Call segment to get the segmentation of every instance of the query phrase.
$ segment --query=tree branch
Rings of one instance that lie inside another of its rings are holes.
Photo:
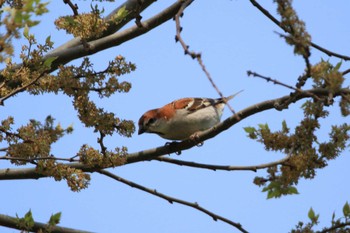
[[[282,24],[263,7],[256,1],[254,0],[250,0],[250,1],[252,4],[254,6],[268,18],[279,27],[283,30],[288,33],[290,33],[287,29],[282,26]],[[312,42],[309,44],[316,49],[328,55],[328,56],[332,56],[345,60],[350,60],[350,57],[348,56],[339,54],[326,49]]]
[[[255,72],[249,71],[247,71],[247,75],[249,76],[261,78],[267,81],[268,82],[272,82],[273,84],[278,85],[294,90],[296,92],[300,92],[298,93],[305,92],[302,89],[291,86],[275,79],[270,78],[272,77],[267,77],[259,74]],[[315,99],[318,100],[320,100],[320,98],[316,95],[312,93],[307,93]]]
[[[157,0],[143,0],[141,4],[139,0],[127,0],[118,7],[115,9],[108,15],[104,18],[105,21],[109,21],[108,27],[106,31],[102,34],[100,38],[110,35],[118,31],[124,26],[137,16],[137,15],[148,7]],[[78,37],[67,42],[50,52],[50,54],[65,50],[69,48],[71,48],[81,44],[81,39],[82,38]],[[112,19],[113,19],[120,9],[124,8],[125,6],[125,11],[128,12],[128,13],[122,21],[117,23],[113,23]],[[135,11],[136,8],[139,11]]]
[[[243,232],[248,233],[241,225],[241,224],[234,222],[228,219],[214,213],[202,207],[196,202],[192,203],[184,200],[172,197],[159,192],[157,190],[148,188],[118,176],[108,171],[104,170],[103,170],[98,171],[98,172],[111,178],[127,185],[131,187],[136,188],[143,191],[148,193],[166,200],[170,203],[173,204],[174,202],[180,204],[196,209],[208,215],[213,218],[214,221],[220,220],[236,228],[240,231]]]
[[[161,162],[165,162],[178,165],[181,166],[187,166],[197,168],[207,169],[215,171],[219,170],[232,171],[236,171],[238,170],[243,171],[241,170],[257,172],[255,171],[278,165],[283,165],[283,163],[289,160],[289,156],[287,156],[277,161],[272,162],[258,165],[244,166],[221,165],[219,165],[205,164],[193,162],[174,159],[166,157],[158,157],[153,159]]]
[[[332,233],[337,231],[334,231],[340,228],[341,230],[345,230],[347,229],[341,229],[343,228],[347,226],[350,226],[350,222],[347,222],[343,223],[337,224],[332,227],[326,228],[321,231],[317,231],[316,233]],[[342,232],[348,232],[346,231],[339,231]],[[349,228],[348,229],[349,231]]]
[[[50,53],[44,57],[44,60],[50,57],[57,57],[57,59],[52,63],[51,68],[52,66],[51,72],[57,69],[58,66],[65,64],[75,59],[90,55],[112,47],[114,47],[141,35],[148,32],[153,29],[174,17],[183,2],[178,1],[161,12],[145,21],[142,21],[142,26],[144,27],[139,27],[136,25],[124,30],[102,38],[89,42],[88,43],[89,48],[88,50],[82,45],[78,45],[65,50],[60,49]]]
[[[173,18],[178,11],[181,6],[183,1],[179,0],[170,6],[159,13],[148,19],[141,22],[143,27],[139,27],[136,25],[124,30],[87,43],[87,46],[85,46],[80,44],[80,42],[73,40],[50,52],[42,58],[45,60],[51,57],[55,57],[55,59],[51,65],[51,69],[47,72],[52,72],[56,70],[58,66],[63,65],[71,61],[82,57],[91,55],[109,48],[114,47],[120,45],[125,42],[135,38],[146,33]],[[19,64],[14,67],[14,69],[19,69],[23,64]],[[123,5],[110,14],[111,15],[117,12]],[[130,0],[126,2],[138,2],[138,0]],[[155,0],[147,0],[147,2],[152,2]],[[90,49],[85,49],[87,47]],[[1,75],[0,78],[1,81]]]
[[[238,119],[234,114],[215,126],[205,131],[198,133],[198,140],[203,142],[215,136],[228,129],[242,120],[252,115],[268,110],[276,108],[282,103],[290,99],[290,94],[282,97],[265,101],[251,106],[243,110],[236,113],[239,117]],[[157,157],[189,149],[197,145],[196,141],[189,139],[179,142],[173,143],[163,146],[137,152],[128,154],[125,164],[128,164],[142,161],[151,160]],[[0,170],[0,180],[25,179],[38,179],[47,176],[36,172],[36,168],[9,168]],[[305,98],[313,97],[309,94],[311,93],[320,96],[328,96],[329,92],[325,89],[310,89],[300,93],[296,93],[293,103]],[[98,167],[92,167],[79,163],[67,163],[66,165],[76,169],[80,169],[85,172],[94,172],[102,169]],[[340,96],[343,94],[350,94],[350,89],[344,88],[335,93],[334,92],[334,97]]]
[[[180,43],[183,48],[185,55],[189,55],[192,59],[196,59],[201,68],[205,74],[207,78],[213,87],[217,92],[221,98],[224,98],[224,96],[218,87],[215,83],[209,72],[204,64],[201,53],[189,50],[189,45],[186,44],[181,35],[182,28],[180,22],[180,17],[182,17],[185,9],[188,6],[194,1],[192,0],[187,0],[186,2],[185,0],[179,10],[175,16],[176,28],[176,34],[175,38],[176,42],[180,42]],[[235,112],[231,105],[227,102],[226,104],[232,113],[235,114]]]
[[[68,6],[72,9],[74,16],[77,16],[79,14],[78,11],[78,6],[77,4],[73,4],[70,0],[63,0],[64,3],[70,5]]]
[[[4,105],[4,101],[11,97],[12,96],[13,96],[19,93],[20,92],[24,91],[26,88],[34,84],[35,83],[47,73],[45,72],[42,73],[37,77],[26,84],[23,85],[17,88],[10,93],[1,98],[0,99],[0,105],[2,106]]]
[[[32,162],[40,160],[48,160],[63,161],[72,162],[77,161],[79,160],[74,160],[74,158],[61,158],[52,156],[48,157],[29,158],[16,157],[8,156],[7,156],[0,156],[0,160],[14,160],[28,162]],[[1,152],[1,148],[0,150]]]
[[[50,226],[47,224],[42,223],[38,222],[34,222],[34,226],[29,230],[36,232],[37,232],[40,230],[46,229],[50,229],[50,232],[53,233],[89,233],[88,231],[84,231],[76,229],[69,228],[57,226]],[[1,214],[0,215],[0,225],[3,226],[15,229],[21,230],[21,228],[19,228],[17,218]]]

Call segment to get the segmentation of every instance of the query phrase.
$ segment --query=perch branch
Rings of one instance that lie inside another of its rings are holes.
[[[239,119],[237,119],[234,114],[215,126],[205,131],[198,133],[198,140],[203,142],[218,135],[222,132],[228,129],[242,120],[252,115],[268,110],[276,108],[280,103],[290,99],[290,94],[282,97],[261,102],[253,105],[243,110],[235,113],[239,115]],[[190,149],[198,144],[190,139],[179,142],[133,153],[127,155],[125,164],[128,164],[143,161],[151,160],[157,157]],[[10,168],[6,169],[0,169],[0,180],[25,179],[38,179],[46,176],[37,172],[35,168]],[[322,89],[310,89],[296,94],[293,103],[301,99],[313,97],[309,93],[315,94],[320,97],[329,95],[329,91]],[[102,169],[98,167],[92,167],[79,163],[68,163],[66,165],[76,169],[80,169],[85,172],[93,172]],[[350,94],[350,89],[344,88],[334,93],[334,97],[340,96],[343,94]]]

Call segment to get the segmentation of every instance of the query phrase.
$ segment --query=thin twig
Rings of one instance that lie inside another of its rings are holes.
[[[80,13],[78,13],[78,8],[77,4],[73,4],[70,0],[63,0],[64,3],[69,5],[72,10],[74,14],[74,16],[76,16]]]
[[[103,155],[106,155],[106,152],[107,148],[104,144],[103,140],[106,135],[101,131],[99,131],[100,135],[100,136],[97,140],[98,143],[100,144],[101,152]]]
[[[142,17],[140,14],[142,7],[141,9],[142,5],[142,1],[141,0],[137,0],[137,4],[138,4],[135,8],[135,24],[140,28],[144,27],[143,26],[141,21]]]
[[[207,169],[215,171],[219,170],[232,171],[243,170],[256,172],[258,170],[278,165],[284,165],[282,164],[289,160],[290,156],[287,156],[277,161],[272,162],[258,165],[242,166],[223,165],[219,165],[205,164],[193,162],[174,159],[166,157],[158,157],[153,159],[161,162],[165,162],[182,166],[187,166],[196,168]]]
[[[17,88],[10,93],[5,96],[1,98],[0,99],[0,105],[2,106],[4,105],[4,101],[13,96],[23,91],[27,88],[32,85],[36,82],[46,74],[46,71],[42,73],[37,77],[33,80],[27,84]]]
[[[294,38],[293,37],[294,43],[295,45],[299,44],[299,45],[304,47],[305,51],[307,51],[305,55],[304,53],[302,56],[304,60],[306,66],[305,73],[302,75],[298,77],[298,81],[295,86],[297,87],[295,88],[300,88],[304,86],[306,82],[311,76],[311,64],[309,58],[311,55],[309,46],[305,46],[303,45]],[[287,38],[291,39],[293,39],[288,36],[278,32],[276,32],[279,36],[285,38],[287,41]]]
[[[139,184],[133,182],[125,179],[110,172],[106,170],[103,169],[98,171],[98,172],[111,178],[127,185],[131,187],[136,188],[143,191],[148,193],[166,200],[170,203],[173,204],[174,202],[177,203],[194,208],[208,215],[213,218],[214,221],[220,220],[236,228],[240,231],[243,232],[248,233],[241,225],[241,224],[234,222],[228,219],[214,213],[202,207],[196,202],[190,202],[180,199],[169,196],[159,192],[157,190],[148,188]]]
[[[283,30],[288,33],[289,33],[287,29],[283,27],[281,23],[256,1],[254,0],[250,0],[250,1],[252,4],[254,6],[268,18],[274,23],[278,26]],[[310,45],[320,51],[328,55],[328,56],[332,56],[345,60],[350,60],[350,57],[348,56],[339,54],[326,49],[312,42],[310,42]]]
[[[186,0],[188,1],[184,1],[178,12],[175,16],[176,28],[176,34],[175,38],[176,42],[180,42],[180,43],[184,50],[185,55],[189,55],[192,59],[196,59],[208,79],[213,87],[217,92],[221,98],[225,98],[223,94],[215,83],[214,81],[203,62],[201,53],[189,50],[189,45],[186,44],[181,35],[182,28],[180,22],[180,17],[182,17],[185,9],[187,6],[193,2],[193,0]],[[232,113],[235,114],[234,110],[228,102],[227,104],[226,104]]]
[[[9,147],[3,147],[5,148],[0,148],[0,151],[3,152],[7,151]]]
[[[27,162],[31,162],[41,160],[47,160],[64,161],[73,162],[77,162],[80,160],[75,160],[71,158],[61,158],[52,156],[46,157],[27,158],[20,157],[4,156],[0,156],[0,160],[15,160]]]
[[[0,132],[4,133],[6,136],[15,137],[19,138],[23,140],[23,138],[17,133],[15,133],[7,131],[0,127]]]
[[[252,71],[247,71],[247,75],[249,76],[261,78],[267,81],[268,82],[273,82],[274,84],[286,87],[300,93],[306,92],[305,91],[299,88],[294,87],[290,85],[284,83],[275,79],[273,79],[270,77],[268,77],[264,76]],[[320,100],[321,100],[318,96],[313,93],[309,92],[311,93],[307,93],[315,99],[319,101]]]
[[[350,69],[348,69],[342,72],[342,74],[343,76],[349,73],[350,73]]]
[[[20,133],[15,133],[7,131],[0,127],[0,132],[4,133],[7,137],[15,137],[19,139],[23,140],[23,143],[33,143],[33,141],[29,139],[26,139],[19,134]]]
[[[197,58],[201,56],[201,54],[194,51],[190,51],[189,48],[190,47],[186,44],[181,36],[182,27],[181,26],[180,21],[180,17],[182,17],[184,13],[185,8],[193,2],[193,0],[185,0],[187,1],[183,1],[183,2],[176,15],[175,14],[176,30],[176,34],[175,38],[176,42],[180,42],[180,43],[184,50],[185,54],[191,56],[193,60],[194,59]]]

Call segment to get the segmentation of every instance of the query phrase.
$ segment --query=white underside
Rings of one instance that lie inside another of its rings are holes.
[[[182,140],[188,138],[196,132],[203,131],[210,128],[219,123],[223,112],[224,104],[220,104],[217,108],[212,107],[208,107],[203,109],[198,110],[189,114],[187,110],[178,110],[178,112],[172,119],[172,120],[158,126],[158,132],[163,133],[163,135],[160,135],[161,137],[172,140]]]

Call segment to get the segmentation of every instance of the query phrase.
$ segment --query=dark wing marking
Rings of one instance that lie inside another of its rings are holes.
[[[220,101],[216,100],[207,98],[193,98],[194,101],[193,101],[192,105],[187,108],[188,110],[192,112],[197,110],[202,109],[207,107],[216,105],[217,104],[222,101]]]

